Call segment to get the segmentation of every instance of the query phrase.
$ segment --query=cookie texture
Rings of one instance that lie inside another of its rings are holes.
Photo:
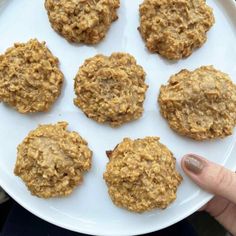
[[[22,179],[32,194],[42,198],[60,197],[69,195],[83,180],[83,173],[89,170],[91,166],[92,151],[88,148],[87,143],[77,132],[70,132],[66,130],[68,124],[65,122],[59,122],[54,125],[41,125],[37,128],[29,133],[27,137],[23,141],[17,148],[17,158],[14,173]]]
[[[108,187],[108,191],[113,203],[119,207],[122,207],[135,212],[142,212],[151,210],[155,208],[165,209],[168,205],[176,199],[176,191],[182,180],[181,175],[176,171],[175,167],[176,161],[172,154],[165,145],[161,144],[158,137],[145,137],[147,138],[133,140],[126,138],[112,151],[107,152],[109,159],[104,176],[104,178]]]
[[[107,123],[114,127],[119,126],[124,123],[130,121],[140,118],[143,112],[143,104],[145,97],[145,93],[148,87],[145,83],[145,73],[142,67],[137,64],[134,57],[125,53],[113,53],[110,57],[99,55],[86,60],[84,64],[80,68],[76,76],[74,88],[77,96],[74,100],[74,104],[80,108],[88,117],[93,119],[100,123]]]
[[[69,41],[72,42],[90,44],[95,44],[101,41],[105,36],[113,21],[118,20],[117,11],[120,5],[120,0],[45,0],[45,5],[52,28],[60,34]]]
[[[140,6],[140,25],[139,30],[145,42],[147,47],[151,52],[155,52],[171,60],[176,60],[190,56],[194,49],[201,47],[207,41],[207,31],[211,28],[215,21],[212,9],[207,5],[205,0],[145,0]]]
[[[63,75],[58,66],[59,62],[57,58],[53,56],[49,49],[46,47],[45,42],[41,43],[37,39],[33,39],[25,43],[17,43],[6,51],[4,55],[0,55],[0,101],[5,103],[13,107],[21,113],[42,112],[48,111],[60,94],[63,81]]]
[[[167,85],[161,86],[159,98],[160,111],[163,116],[168,122],[170,127],[178,133],[185,136],[198,140],[221,138],[231,135],[236,124],[236,85],[232,82],[227,74],[215,69],[211,66],[203,66],[193,71],[183,70],[171,77]]]

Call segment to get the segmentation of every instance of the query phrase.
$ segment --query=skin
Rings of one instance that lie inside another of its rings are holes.
[[[181,162],[181,165],[185,173],[198,185],[203,189],[215,195],[215,197],[210,201],[202,208],[200,210],[207,211],[211,215],[230,232],[234,236],[236,235],[236,226],[235,222],[236,216],[236,174],[225,168],[219,165],[209,161],[201,157],[192,154],[184,156]],[[195,163],[195,168],[189,168],[189,158],[196,158],[199,162]]]

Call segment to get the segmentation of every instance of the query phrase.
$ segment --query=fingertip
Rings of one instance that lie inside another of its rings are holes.
[[[214,194],[225,198],[236,204],[236,197],[234,189],[236,189],[236,174],[233,172],[216,163],[209,161],[202,157],[195,154],[188,154],[183,156],[181,160],[181,166],[186,175],[188,176],[197,184],[202,188],[207,191]]]
[[[185,165],[185,164],[188,160],[189,157],[196,157],[194,156],[199,157],[198,155],[191,153],[187,153],[189,154],[186,154],[182,157],[181,162],[181,166],[184,170],[186,168]]]
[[[187,157],[187,155],[184,155],[182,158],[180,163],[183,170],[185,170],[185,160]]]
[[[196,175],[200,174],[204,166],[205,160],[205,159],[195,154],[190,153],[190,154],[185,154],[181,160],[181,166],[184,171],[189,175],[192,174]]]

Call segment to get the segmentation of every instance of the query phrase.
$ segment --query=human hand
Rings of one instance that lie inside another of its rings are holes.
[[[184,156],[181,162],[181,165],[185,173],[197,184],[203,189],[215,195],[215,197],[204,206],[201,210],[205,210],[217,220],[221,224],[233,235],[236,236],[236,174],[225,168],[219,165],[209,161],[199,156],[192,154]]]

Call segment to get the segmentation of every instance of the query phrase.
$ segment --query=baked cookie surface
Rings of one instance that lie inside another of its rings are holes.
[[[76,76],[74,88],[77,96],[74,100],[74,104],[80,108],[88,117],[93,119],[100,123],[107,123],[114,127],[122,125],[124,123],[140,118],[143,112],[143,104],[145,97],[145,93],[148,87],[145,83],[145,73],[142,67],[137,64],[134,57],[125,53],[113,53],[110,57],[99,55],[86,60],[79,70]]]
[[[14,173],[22,179],[32,194],[43,198],[60,197],[69,195],[83,180],[83,173],[89,170],[91,166],[92,151],[89,149],[85,140],[81,138],[79,134],[75,132],[70,132],[66,130],[68,124],[65,122],[59,122],[54,125],[41,125],[37,128],[29,133],[27,137],[23,141],[17,148],[17,158]]]
[[[118,0],[45,0],[45,5],[52,28],[60,34],[69,41],[78,43],[95,44],[101,41],[105,36],[113,21],[118,20],[117,11],[118,7],[119,9],[120,1]]]
[[[168,123],[170,127],[178,133],[185,136],[198,140],[221,138],[231,135],[236,124],[236,86],[230,79],[228,75],[215,69],[211,66],[203,66],[193,71],[183,70],[171,77],[167,85],[161,87],[158,102],[159,100],[160,109],[161,113]]]
[[[212,9],[207,5],[205,0],[145,0],[140,6],[140,25],[139,30],[145,42],[147,47],[151,52],[155,52],[167,58],[167,59],[176,60],[190,56],[194,49],[201,47],[207,39],[206,33],[211,28],[214,23],[214,17]]]
[[[104,176],[104,178],[108,187],[108,191],[113,203],[119,207],[122,207],[135,212],[142,212],[151,210],[155,208],[165,209],[168,205],[176,199],[176,191],[182,180],[182,178],[175,168],[175,159],[167,147],[160,143],[158,137],[145,137],[147,138],[133,140],[126,138],[111,151],[106,152],[109,159]]]
[[[4,55],[0,55],[0,101],[5,103],[13,107],[21,113],[42,112],[48,111],[60,94],[64,76],[59,69],[59,62],[57,58],[53,56],[49,49],[46,47],[45,42],[41,43],[35,39],[29,41],[26,43],[17,43],[6,51]]]

